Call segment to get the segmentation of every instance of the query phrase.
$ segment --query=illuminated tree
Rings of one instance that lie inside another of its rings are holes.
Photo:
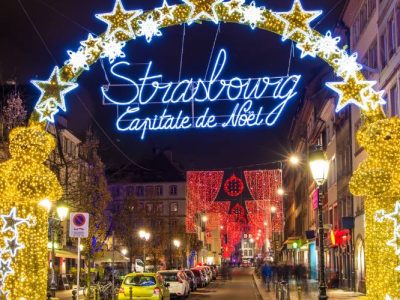
[[[20,97],[19,93],[17,91],[11,92],[7,100],[3,109],[4,124],[8,132],[9,131],[18,126],[22,126],[26,124],[27,118],[27,112],[24,105],[23,101]]]

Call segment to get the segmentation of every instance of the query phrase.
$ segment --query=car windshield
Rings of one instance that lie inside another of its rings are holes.
[[[139,286],[151,286],[156,285],[156,279],[152,276],[140,275],[136,275],[134,276],[128,276],[126,277],[124,282],[126,285]]]
[[[165,281],[170,282],[177,282],[179,280],[178,275],[177,273],[160,273],[164,278]]]

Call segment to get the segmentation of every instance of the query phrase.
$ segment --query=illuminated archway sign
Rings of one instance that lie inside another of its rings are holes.
[[[69,58],[61,68],[55,66],[48,80],[42,81],[36,80],[32,82],[41,92],[29,127],[15,139],[13,147],[20,150],[10,163],[20,166],[15,169],[9,169],[7,162],[0,165],[0,179],[9,178],[0,185],[13,187],[23,174],[28,174],[32,180],[26,180],[21,183],[25,189],[15,188],[6,189],[7,194],[0,195],[0,214],[6,214],[15,203],[19,205],[21,211],[32,211],[38,220],[35,230],[35,238],[29,239],[30,235],[26,235],[25,248],[18,250],[13,268],[15,275],[22,279],[18,281],[8,280],[2,287],[0,294],[6,292],[9,298],[40,300],[45,299],[43,275],[36,281],[38,271],[46,273],[45,254],[39,255],[47,243],[45,211],[34,209],[32,205],[42,199],[35,197],[50,194],[52,201],[59,197],[53,174],[46,173],[40,164],[36,164],[34,169],[24,170],[22,166],[31,165],[31,156],[35,155],[36,161],[41,162],[43,154],[54,146],[40,124],[44,125],[48,122],[54,122],[54,118],[60,110],[67,111],[65,96],[76,87],[78,77],[100,58],[108,58],[115,75],[121,75],[121,67],[128,63],[116,61],[125,57],[123,49],[127,41],[143,36],[148,42],[162,35],[161,28],[180,24],[204,21],[238,23],[276,33],[282,36],[282,41],[293,40],[301,53],[301,57],[319,57],[326,61],[342,79],[327,84],[338,96],[337,112],[349,104],[360,106],[365,123],[359,133],[359,141],[369,154],[367,161],[356,171],[351,183],[352,192],[365,197],[366,223],[365,239],[367,272],[366,277],[368,296],[372,299],[397,298],[400,288],[398,267],[398,258],[385,241],[393,238],[393,229],[373,220],[375,213],[381,209],[388,212],[393,209],[393,199],[400,199],[399,183],[400,171],[392,167],[400,164],[400,120],[396,118],[386,119],[381,106],[385,104],[382,91],[374,91],[375,82],[366,80],[360,71],[362,67],[357,62],[357,53],[352,54],[338,47],[339,39],[328,32],[323,36],[309,25],[323,12],[304,10],[299,0],[294,0],[291,11],[277,12],[256,5],[255,0],[246,5],[244,0],[185,0],[179,5],[170,5],[164,0],[162,6],[150,11],[126,10],[121,0],[117,0],[112,12],[95,15],[107,24],[106,32],[98,36],[89,35],[80,45],[76,51],[67,51]],[[223,89],[235,89],[231,101],[240,93],[247,102],[247,110],[238,117],[237,124],[245,126],[258,125],[257,114],[249,105],[258,100],[254,91],[247,100],[242,89],[246,90],[246,81],[242,79],[228,79],[221,77],[217,85],[224,79]],[[292,75],[293,83],[280,92],[272,95],[279,113],[296,92],[299,75]],[[149,124],[131,124],[135,117],[131,115],[127,125],[119,121],[120,130],[140,131],[143,138],[148,130],[185,128],[181,123],[176,127]],[[180,93],[181,102],[197,97],[211,103],[218,88],[208,88],[205,82],[193,81],[194,86],[203,89],[203,95]],[[40,258],[40,269],[24,268],[18,257],[22,254],[25,264],[32,253]],[[146,105],[146,100],[139,95],[131,101],[142,107]],[[260,122],[270,126],[277,119],[264,116]],[[203,127],[213,127],[212,117],[204,117]],[[226,53],[221,51],[216,59],[226,59]],[[128,114],[133,110],[128,103],[123,103]],[[163,88],[156,83],[153,91],[160,92]],[[400,235],[396,230],[394,239],[397,244],[400,239]],[[166,96],[165,101],[179,99]],[[189,84],[184,80],[177,84]],[[382,235],[383,242],[377,239]],[[40,149],[34,153],[31,149]],[[35,195],[34,201],[30,193]],[[155,119],[155,115],[148,118]],[[34,278],[35,282],[28,280]]]

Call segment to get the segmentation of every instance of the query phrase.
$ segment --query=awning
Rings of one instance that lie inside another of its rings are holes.
[[[77,259],[77,253],[73,252],[67,250],[55,249],[56,257],[64,258]],[[51,252],[51,250],[48,251]]]
[[[95,263],[112,263],[113,257],[113,251],[104,251],[100,253],[99,253],[95,259]],[[129,260],[128,258],[124,256],[120,253],[118,251],[114,251],[114,262],[117,263],[124,262],[128,262]]]

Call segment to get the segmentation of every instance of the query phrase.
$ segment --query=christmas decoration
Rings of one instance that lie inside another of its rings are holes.
[[[263,14],[265,10],[265,7],[257,7],[255,3],[255,1],[252,1],[249,6],[243,8],[242,11],[243,16],[241,20],[240,21],[244,23],[248,23],[252,29],[256,28],[257,23],[262,22],[266,20]]]
[[[301,56],[301,58],[303,58],[307,56],[311,56],[311,57],[315,58],[317,54],[316,42],[309,37],[305,37],[304,41],[297,43],[296,47],[302,51]]]
[[[243,6],[245,2],[245,0],[230,0],[232,1],[224,2],[224,4],[228,9],[228,14],[231,15],[236,12],[240,14],[243,13]]]
[[[229,196],[234,197],[238,196],[241,194],[242,194],[244,187],[243,181],[239,178],[234,175],[232,175],[224,184],[224,190]]]
[[[354,195],[365,197],[365,248],[366,278],[366,288],[368,292],[368,299],[385,299],[385,296],[397,297],[400,290],[400,273],[397,269],[399,265],[399,257],[396,253],[398,249],[398,234],[397,227],[399,223],[398,213],[399,207],[397,203],[400,198],[400,172],[398,168],[392,167],[400,164],[400,118],[385,118],[383,114],[372,117],[365,118],[365,122],[358,132],[357,137],[359,144],[364,147],[369,156],[363,161],[354,173],[350,183],[350,190]]]
[[[146,40],[149,44],[151,41],[153,36],[161,36],[162,34],[160,30],[159,29],[162,23],[162,22],[158,20],[154,20],[153,15],[149,14],[148,14],[145,20],[139,20],[138,23],[139,28],[138,32],[138,36],[146,36]]]
[[[340,37],[332,37],[332,32],[328,31],[325,36],[318,38],[316,43],[315,46],[316,50],[322,54],[323,58],[328,59],[334,54],[336,54],[340,53],[340,49],[338,48],[338,44],[340,41]]]
[[[300,0],[294,0],[294,2],[291,11],[287,12],[283,12],[275,13],[279,20],[284,23],[284,30],[282,34],[282,40],[284,41],[292,37],[293,35],[298,34],[305,36],[308,36],[312,34],[312,29],[311,31],[310,23],[323,13],[320,11],[305,11],[302,6]]]
[[[119,41],[123,41],[125,39],[135,37],[134,32],[132,26],[132,20],[138,16],[142,14],[143,10],[135,10],[129,11],[124,8],[122,4],[121,0],[116,0],[113,11],[109,13],[96,14],[96,18],[106,23],[107,23],[107,27],[106,36],[110,38],[111,37],[116,37]]]
[[[394,211],[390,213],[386,213],[384,210],[380,210],[376,212],[375,216],[375,220],[378,222],[383,222],[386,220],[390,220],[394,223],[393,226],[394,229],[393,238],[387,242],[387,246],[388,245],[394,248],[395,252],[396,255],[400,256],[400,201],[398,201],[395,205],[395,209]]]
[[[188,18],[188,23],[189,25],[193,23],[193,22],[202,18],[204,18],[208,20],[210,20],[217,24],[219,22],[217,13],[216,12],[216,7],[224,0],[183,0],[190,8],[190,12]]]
[[[4,107],[3,108],[3,114],[4,124],[7,129],[10,130],[18,126],[26,125],[27,117],[27,112],[24,104],[17,90],[11,93],[7,99]]]
[[[74,73],[75,73],[82,69],[87,70],[89,70],[89,65],[88,60],[90,59],[91,55],[85,51],[83,47],[80,47],[77,52],[72,52],[74,51],[68,50],[67,52],[70,58],[64,63],[72,66],[72,69]]]
[[[358,54],[356,53],[351,54],[353,55],[349,55],[344,51],[343,50],[340,57],[333,60],[336,65],[337,65],[337,69],[336,73],[340,76],[344,78],[346,81],[350,79],[350,77],[356,77],[358,71],[359,72],[362,68],[362,67],[358,62],[357,64]]]
[[[174,5],[172,6],[168,5],[167,0],[164,0],[163,3],[162,7],[154,9],[160,16],[159,18],[163,23],[166,19],[170,21],[174,20],[174,13],[176,9],[176,6]]]
[[[10,150],[11,158],[0,165],[0,217],[2,237],[0,244],[1,259],[0,263],[1,283],[1,291],[3,295],[7,295],[8,299],[20,299],[41,300],[46,299],[47,289],[47,279],[48,257],[47,247],[48,235],[48,213],[46,209],[38,205],[41,200],[46,199],[54,201],[61,197],[62,191],[55,175],[43,164],[55,146],[55,139],[39,124],[32,123],[27,127],[17,127],[10,132]]]
[[[125,58],[125,53],[121,50],[125,47],[126,43],[124,42],[119,42],[116,38],[112,37],[111,38],[105,41],[101,42],[101,46],[103,50],[100,56],[102,58],[108,58],[110,63],[114,63],[115,59],[118,58]]]

